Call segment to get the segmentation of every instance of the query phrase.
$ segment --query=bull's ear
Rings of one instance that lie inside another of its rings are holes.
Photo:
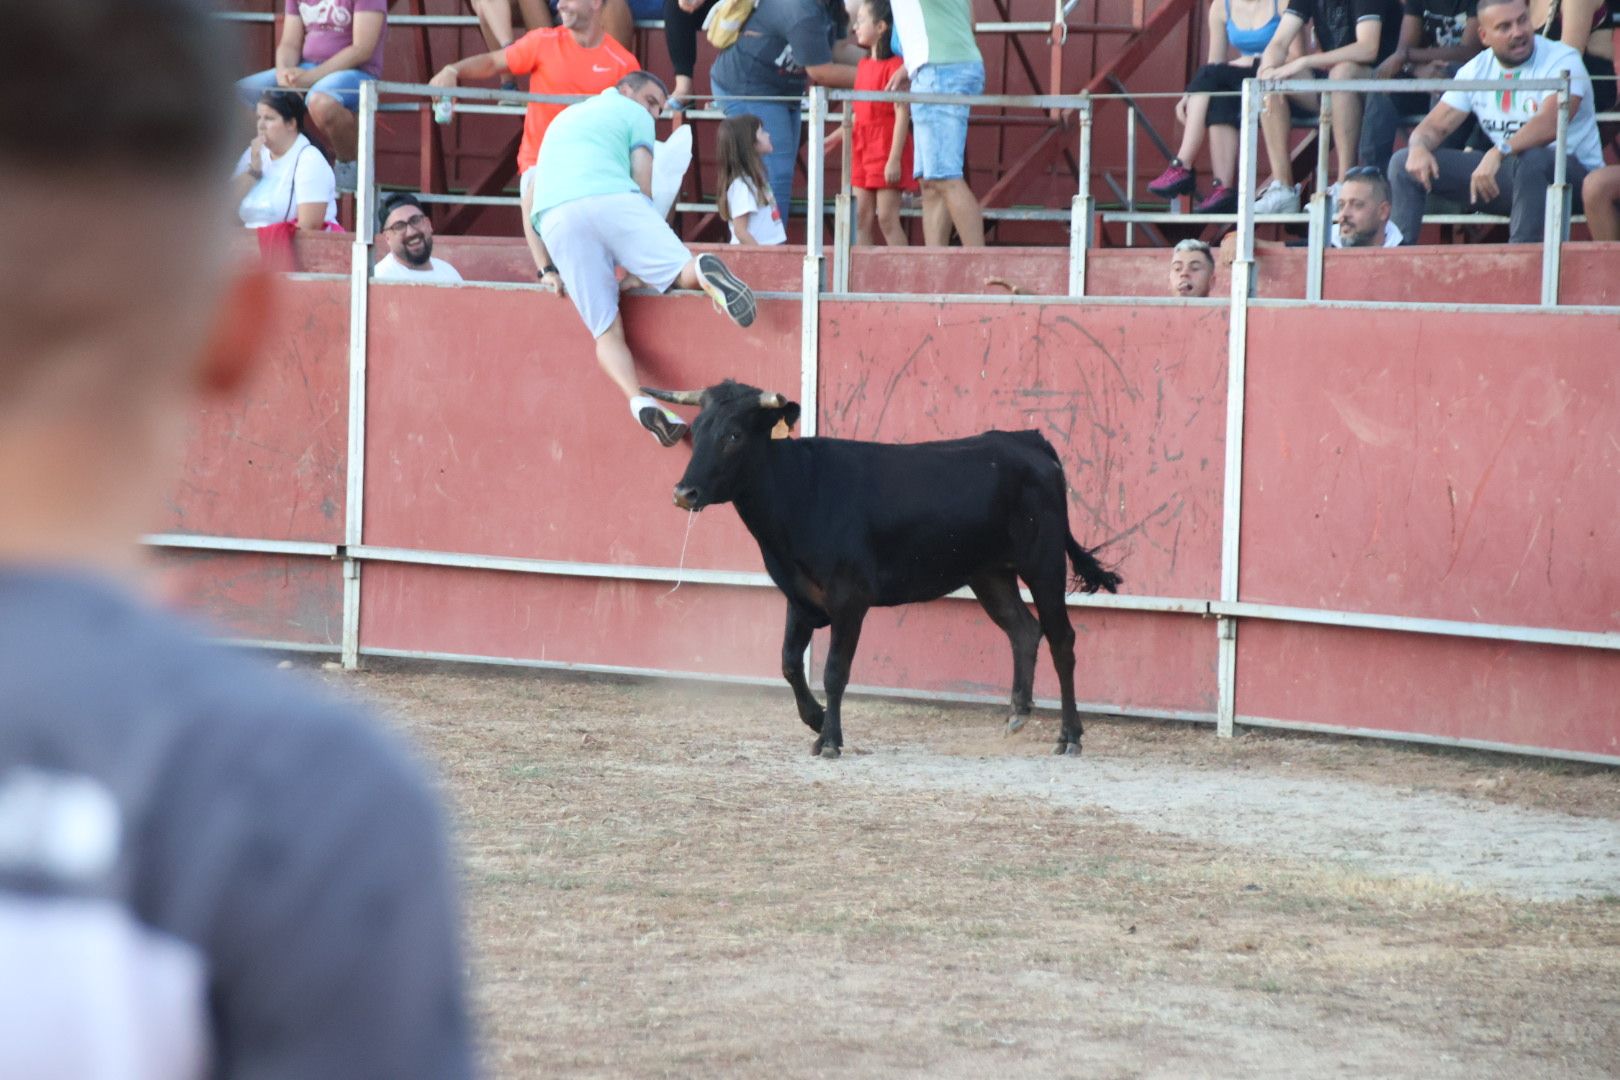
[[[799,402],[788,402],[780,408],[773,408],[769,414],[774,417],[771,426],[771,439],[787,439],[792,433],[792,427],[799,422]]]

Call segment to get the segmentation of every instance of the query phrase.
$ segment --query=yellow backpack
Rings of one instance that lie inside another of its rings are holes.
[[[719,0],[710,11],[703,24],[707,39],[716,49],[725,49],[734,44],[757,5],[758,0]]]

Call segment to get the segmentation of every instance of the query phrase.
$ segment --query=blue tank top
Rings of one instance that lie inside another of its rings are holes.
[[[1259,27],[1252,29],[1240,29],[1233,21],[1230,8],[1230,0],[1225,0],[1226,8],[1226,32],[1229,45],[1244,56],[1255,56],[1261,54],[1269,44],[1280,22],[1280,16],[1277,0],[1273,0],[1273,14],[1269,21]]]

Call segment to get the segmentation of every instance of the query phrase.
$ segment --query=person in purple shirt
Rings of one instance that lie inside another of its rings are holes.
[[[244,78],[237,83],[239,96],[251,107],[265,91],[280,88],[307,92],[307,115],[328,141],[334,157],[339,191],[354,191],[358,135],[357,113],[360,83],[382,76],[388,0],[286,0],[282,32],[276,48],[275,67]]]

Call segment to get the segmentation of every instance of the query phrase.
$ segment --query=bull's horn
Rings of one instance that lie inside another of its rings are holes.
[[[761,392],[758,405],[762,408],[780,408],[784,406],[785,401],[782,395],[775,393]]]
[[[644,393],[655,398],[672,404],[691,405],[701,405],[702,391],[667,391],[644,386],[640,388]]]

